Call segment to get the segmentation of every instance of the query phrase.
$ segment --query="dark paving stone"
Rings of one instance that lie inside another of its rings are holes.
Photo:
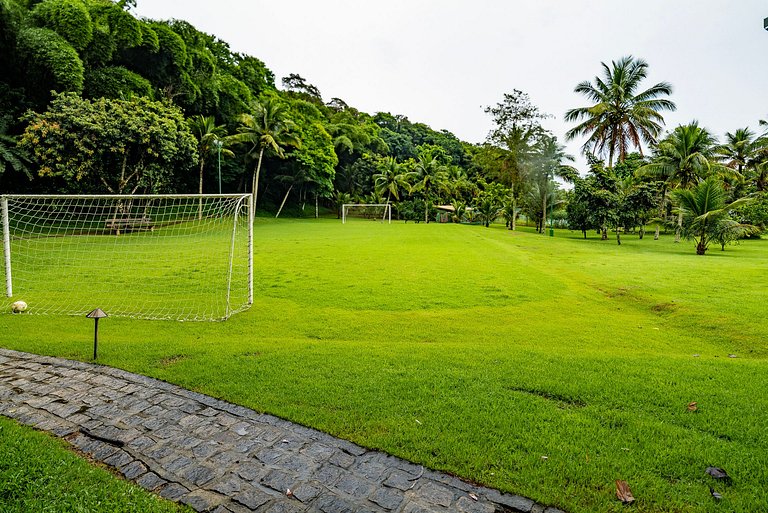
[[[168,482],[156,475],[156,473],[150,472],[140,477],[137,481],[137,484],[148,490],[152,491],[161,486]]]
[[[188,505],[197,511],[202,512],[209,511],[227,501],[227,497],[211,492],[203,490],[195,490],[180,498],[180,502]]]
[[[233,496],[232,500],[237,503],[242,505],[252,510],[255,510],[267,503],[271,499],[266,494],[254,491],[247,491]]]

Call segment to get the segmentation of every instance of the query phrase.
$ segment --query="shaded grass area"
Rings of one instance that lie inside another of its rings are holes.
[[[256,301],[251,309],[223,323],[178,323],[109,319],[101,324],[100,362],[156,377],[327,431],[355,442],[575,512],[623,511],[614,494],[614,479],[628,480],[636,498],[635,511],[758,511],[767,509],[768,412],[764,294],[768,241],[750,241],[700,258],[689,244],[624,236],[621,245],[559,230],[555,238],[492,227],[361,222],[258,220],[256,230]],[[91,324],[80,318],[2,315],[0,321],[3,345],[11,348],[88,360]],[[733,478],[731,485],[718,484],[703,472],[710,465],[725,468]],[[725,496],[717,505],[708,493],[710,484]],[[698,412],[687,412],[686,404],[698,401]]]
[[[52,512],[88,512],[153,513],[190,511],[185,508],[155,496],[136,486],[117,478],[105,470],[88,463],[69,450],[64,442],[28,428],[19,426],[13,421],[0,417],[0,511],[7,513]]]

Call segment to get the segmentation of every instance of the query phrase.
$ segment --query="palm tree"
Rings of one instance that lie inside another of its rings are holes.
[[[594,77],[594,84],[586,80],[577,85],[573,91],[585,95],[594,105],[572,109],[566,112],[564,121],[580,123],[566,133],[566,140],[571,140],[579,136],[588,136],[587,142],[583,146],[584,153],[608,154],[609,160],[608,166],[612,168],[614,156],[618,156],[618,161],[623,161],[631,146],[637,148],[642,155],[641,143],[651,144],[655,143],[664,123],[661,111],[673,111],[677,108],[674,103],[664,97],[672,94],[672,86],[666,82],[661,82],[643,91],[637,92],[642,81],[647,77],[648,64],[643,60],[627,56],[612,62],[610,67],[603,62],[603,77]]]
[[[726,133],[726,142],[715,149],[716,153],[726,166],[736,170],[743,177],[747,170],[754,174],[758,190],[763,190],[765,186],[765,179],[768,172],[768,137],[758,137],[748,128],[741,128],[732,133]]]
[[[679,204],[683,219],[684,234],[686,238],[696,241],[696,255],[704,255],[711,241],[723,238],[722,229],[739,229],[726,222],[731,219],[728,214],[729,211],[751,201],[751,198],[742,198],[729,204],[725,203],[725,191],[720,181],[715,177],[711,177],[699,183],[691,189],[680,189],[672,191]]]
[[[380,172],[372,175],[374,182],[374,186],[378,194],[383,196],[385,192],[387,196],[386,202],[389,203],[393,196],[398,201],[400,198],[399,193],[401,188],[407,188],[411,173],[403,172],[403,166],[393,157],[388,157],[382,161],[378,167]]]
[[[539,169],[543,175],[543,180],[544,184],[542,190],[549,189],[550,175],[553,180],[556,176],[571,183],[578,175],[578,171],[572,166],[563,164],[563,161],[573,161],[574,157],[565,153],[565,147],[557,143],[556,137],[546,135],[540,139],[537,145]],[[542,211],[544,214],[541,227],[541,233],[545,233],[547,206],[549,194],[541,193],[542,203]]]
[[[197,115],[187,121],[191,130],[198,141],[199,165],[199,188],[198,193],[203,195],[204,168],[206,160],[206,156],[220,151],[227,156],[233,156],[233,151],[218,146],[219,144],[223,145],[226,138],[226,128],[222,125],[216,126],[214,116],[207,116]],[[199,217],[202,218],[202,200],[201,198],[199,209]]]
[[[300,142],[291,132],[293,124],[288,117],[288,107],[271,96],[268,96],[252,105],[252,112],[241,115],[237,136],[233,136],[235,141],[251,145],[247,153],[252,156],[258,152],[258,162],[252,178],[252,192],[254,196],[254,209],[256,205],[261,165],[265,151],[269,150],[279,157],[284,158],[284,146],[300,146]]]
[[[664,182],[661,201],[659,209],[659,217],[664,218],[665,190],[671,188],[688,189],[718,170],[722,174],[728,174],[728,169],[724,166],[715,162],[716,139],[704,128],[700,127],[695,119],[691,124],[678,126],[662,141],[658,144],[653,161],[637,170],[636,174],[641,177],[650,177]],[[676,231],[675,242],[680,242],[683,213],[679,211]],[[659,228],[657,224],[655,239],[657,241]]]
[[[8,117],[0,117],[0,175],[3,174],[8,166],[18,172],[23,173],[31,180],[32,176],[28,169],[27,165],[29,162],[27,154],[17,146],[17,137],[7,134],[9,123]]]
[[[431,152],[422,151],[418,159],[416,165],[416,175],[418,181],[413,190],[420,190],[424,196],[425,206],[425,223],[429,222],[428,214],[430,205],[429,200],[430,196],[436,188],[443,184],[445,168]]]

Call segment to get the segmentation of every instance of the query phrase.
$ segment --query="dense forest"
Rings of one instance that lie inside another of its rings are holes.
[[[545,233],[547,224],[587,232],[597,230],[606,238],[633,232],[642,238],[647,224],[693,240],[702,255],[712,241],[724,246],[739,238],[758,235],[768,223],[768,137],[744,127],[726,133],[722,142],[695,121],[664,132],[663,112],[675,109],[671,84],[644,85],[648,64],[630,56],[602,65],[601,75],[575,86],[590,104],[565,112],[565,120],[575,124],[565,137],[582,140],[590,169],[577,171],[561,143],[540,125],[544,116],[524,92],[512,88],[496,105],[486,107],[492,129],[484,142],[474,145],[398,114],[362,112],[338,98],[327,99],[305,78],[295,73],[279,80],[259,58],[231,51],[227,43],[184,22],[140,19],[131,13],[135,0],[0,0],[0,193],[183,193],[254,192],[259,215],[313,216],[346,203],[392,203],[399,219],[434,221],[440,205],[443,220],[486,224],[502,219],[513,230],[521,216]]]

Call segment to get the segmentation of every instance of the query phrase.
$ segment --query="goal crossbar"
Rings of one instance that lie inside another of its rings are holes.
[[[384,208],[382,217],[382,221],[386,221],[391,225],[391,204],[389,203],[380,204],[380,203],[373,204],[353,203],[347,204],[342,204],[342,223],[345,224],[346,222],[348,210],[351,207],[367,208],[380,207]]]

